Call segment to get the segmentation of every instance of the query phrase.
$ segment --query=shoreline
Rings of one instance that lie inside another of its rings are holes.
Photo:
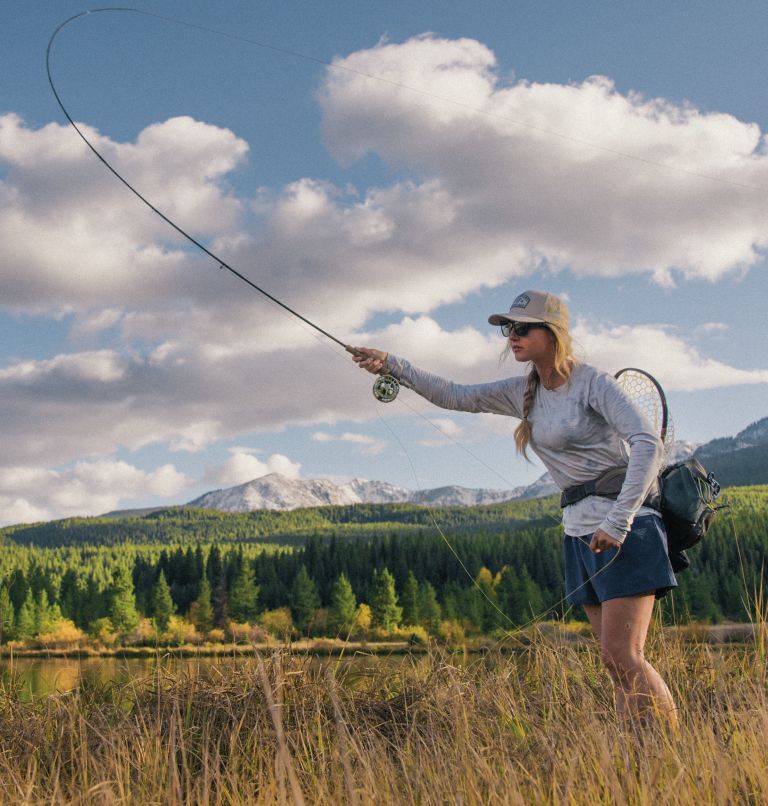
[[[63,647],[16,647],[0,646],[0,661],[15,658],[71,659],[106,658],[147,658],[160,656],[185,657],[213,657],[242,656],[279,651],[298,652],[330,657],[348,654],[391,655],[423,654],[429,651],[430,644],[405,640],[375,641],[319,638],[283,642],[276,640],[247,644],[220,644],[99,647],[95,646]],[[753,643],[757,638],[759,624],[748,623],[716,624],[696,624],[664,627],[663,631],[714,645]],[[514,651],[512,647],[504,645],[506,639],[480,636],[455,645],[441,645],[449,652],[463,652]],[[588,627],[578,631],[557,628],[550,624],[543,624],[539,629],[546,637],[559,642],[571,644],[586,643],[593,640]],[[519,642],[525,644],[531,639],[525,632],[517,636]]]

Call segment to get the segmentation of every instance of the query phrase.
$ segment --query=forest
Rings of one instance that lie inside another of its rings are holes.
[[[0,644],[49,647],[89,642],[105,645],[202,643],[310,636],[354,636],[374,639],[397,635],[422,640],[432,635],[452,642],[469,635],[495,635],[538,618],[584,619],[579,609],[570,609],[563,601],[562,529],[555,497],[487,506],[431,509],[410,505],[363,505],[235,514],[189,509],[170,509],[135,518],[84,518],[0,529]],[[703,542],[690,550],[691,568],[678,576],[679,587],[661,601],[662,616],[668,623],[750,621],[765,604],[764,575],[768,541],[768,486],[725,489],[720,502],[727,504]]]

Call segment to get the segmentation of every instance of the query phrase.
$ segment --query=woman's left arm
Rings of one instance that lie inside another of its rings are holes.
[[[590,392],[590,404],[629,446],[630,453],[626,476],[618,497],[593,539],[593,549],[607,547],[605,537],[621,542],[629,530],[636,513],[641,506],[658,475],[663,454],[663,445],[647,418],[611,375],[601,373],[594,378]]]

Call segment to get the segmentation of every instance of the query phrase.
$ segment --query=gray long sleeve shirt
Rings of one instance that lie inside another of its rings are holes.
[[[576,364],[568,382],[552,391],[539,386],[529,417],[532,427],[530,447],[540,459],[558,486],[563,489],[595,479],[608,469],[626,466],[628,472],[617,500],[593,495],[565,508],[563,514],[565,533],[575,536],[592,535],[599,527],[616,540],[623,541],[636,514],[659,514],[641,506],[659,471],[663,447],[648,421],[611,375],[584,364]],[[527,377],[514,377],[490,383],[471,385],[456,384],[417,368],[400,357],[388,355],[387,370],[403,384],[436,405],[446,409],[473,412],[486,412],[522,418],[523,398],[527,383]]]

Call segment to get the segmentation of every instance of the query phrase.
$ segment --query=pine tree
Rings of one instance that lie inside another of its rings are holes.
[[[419,602],[419,584],[413,572],[409,569],[407,578],[400,598],[400,602],[402,609],[402,620],[404,624],[411,625],[416,625],[420,623]]]
[[[330,599],[331,602],[328,615],[328,625],[329,633],[333,635],[348,634],[354,627],[357,615],[357,601],[353,590],[346,575],[342,573],[337,579],[332,587]]]
[[[9,592],[5,585],[0,585],[0,644],[7,640],[14,635],[15,613]]]
[[[291,592],[291,611],[294,623],[298,630],[302,633],[306,633],[320,603],[319,597],[315,583],[309,575],[305,565],[302,565],[294,579]]]
[[[152,590],[152,595],[151,599],[153,619],[157,630],[164,633],[168,628],[172,614],[173,616],[175,610],[169,587],[164,572],[160,571],[158,578]]]
[[[402,609],[398,605],[394,578],[388,569],[384,568],[381,572],[374,571],[373,582],[373,588],[370,602],[372,619],[372,626],[386,630],[390,630],[400,622],[402,615]]]
[[[419,600],[418,605],[419,619],[419,623],[425,627],[429,632],[435,634],[438,630],[441,617],[441,610],[434,587],[428,582],[423,582],[419,587]]]
[[[29,640],[35,636],[35,603],[33,597],[31,588],[27,589],[26,597],[18,611],[16,620],[15,633],[18,640],[25,641]]]
[[[259,588],[256,583],[254,569],[249,560],[241,560],[239,569],[236,574],[229,592],[229,612],[232,619],[237,622],[249,622],[255,620],[259,612],[258,601]]]
[[[129,632],[136,627],[139,617],[136,607],[133,582],[131,574],[127,567],[123,564],[119,564],[113,569],[112,582],[108,590],[109,610],[109,617],[115,630],[125,633]]]
[[[202,632],[207,632],[211,630],[213,626],[213,618],[214,614],[211,597],[211,587],[206,576],[203,575],[200,585],[200,590],[198,596],[193,605],[195,616],[194,621],[196,628]]]
[[[222,565],[219,569],[218,574],[213,585],[212,594],[213,617],[214,627],[221,629],[225,628],[228,620],[228,602],[226,572]]]
[[[35,599],[34,630],[36,635],[38,635],[49,632],[56,615],[49,604],[47,591],[43,586]]]

